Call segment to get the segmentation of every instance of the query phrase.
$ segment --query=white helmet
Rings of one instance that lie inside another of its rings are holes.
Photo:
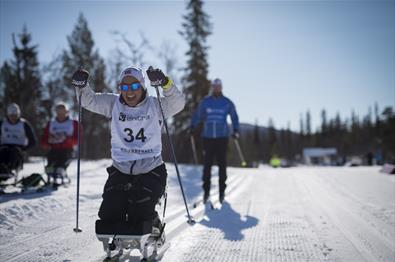
[[[7,106],[7,113],[8,117],[10,115],[17,115],[19,117],[21,112],[20,109],[20,108],[16,103],[12,103]]]

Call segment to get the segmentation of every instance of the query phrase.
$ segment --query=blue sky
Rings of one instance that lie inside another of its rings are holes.
[[[205,11],[210,15],[214,33],[208,38],[209,50],[209,78],[222,78],[224,94],[235,102],[241,122],[254,123],[256,119],[260,125],[266,125],[271,116],[277,128],[286,127],[289,121],[292,130],[299,130],[299,115],[310,109],[314,128],[320,124],[320,112],[324,107],[331,118],[338,112],[344,117],[349,117],[353,110],[362,117],[376,101],[381,109],[385,106],[395,106],[395,1],[348,1],[207,1],[204,5]],[[33,42],[39,44],[39,59],[42,64],[51,60],[54,55],[67,47],[66,35],[70,35],[81,11],[87,19],[97,47],[104,58],[108,59],[111,51],[118,43],[110,33],[111,29],[126,33],[131,41],[140,42],[139,32],[143,32],[154,47],[159,47],[164,40],[172,42],[177,48],[179,66],[185,66],[186,43],[178,33],[181,29],[182,17],[186,12],[185,1],[8,1],[0,0],[0,62],[11,58],[12,32],[19,33],[25,23],[33,37]],[[154,55],[148,55],[149,61],[161,65]]]

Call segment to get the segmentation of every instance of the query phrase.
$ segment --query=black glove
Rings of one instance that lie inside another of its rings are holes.
[[[74,87],[83,88],[87,85],[89,76],[89,72],[87,70],[81,69],[79,69],[73,74],[72,79],[72,84]]]
[[[165,76],[163,72],[159,69],[154,69],[151,65],[146,72],[149,79],[151,83],[151,86],[157,87],[158,86],[165,86],[168,82],[169,80],[167,76]]]
[[[238,132],[239,131],[234,131],[232,135],[233,140],[234,139],[238,139],[240,136]]]
[[[192,136],[195,135],[196,131],[195,128],[191,127],[189,127],[186,131],[188,135]]]

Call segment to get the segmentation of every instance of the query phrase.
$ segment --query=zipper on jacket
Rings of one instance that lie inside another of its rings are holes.
[[[130,169],[130,174],[133,174],[133,170],[134,166],[135,165],[137,160],[133,161],[133,162]]]

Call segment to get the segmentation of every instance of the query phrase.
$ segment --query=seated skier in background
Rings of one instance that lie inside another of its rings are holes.
[[[35,133],[29,122],[25,119],[21,117],[21,111],[18,105],[14,103],[10,103],[7,107],[6,117],[0,123],[0,174],[11,175],[13,170],[22,169],[25,156],[26,156],[26,151],[34,146],[37,141]],[[0,181],[9,178],[9,176],[0,177]]]
[[[70,119],[68,106],[63,102],[58,102],[55,106],[56,115],[54,119],[50,120],[47,124],[41,138],[41,145],[44,149],[49,150],[47,153],[47,159],[46,172],[50,177],[53,173],[61,176],[66,174],[65,172],[72,158],[74,149],[78,141],[78,122],[74,120]]]
[[[111,119],[111,154],[113,165],[107,168],[108,178],[104,187],[103,198],[98,215],[100,219],[111,223],[124,222],[136,225],[144,221],[153,221],[153,234],[161,232],[161,223],[157,213],[154,208],[165,191],[167,180],[167,171],[161,155],[162,150],[161,133],[163,122],[158,99],[148,95],[142,70],[131,66],[123,70],[119,76],[117,89],[119,93],[95,93],[87,84],[89,73],[84,70],[77,70],[73,76],[73,84],[76,88],[77,96],[81,93],[81,103],[84,108],[105,116]],[[165,118],[169,118],[183,109],[185,102],[184,94],[179,91],[172,81],[158,69],[146,71],[151,82],[161,83],[164,97],[159,99],[163,106]]]

